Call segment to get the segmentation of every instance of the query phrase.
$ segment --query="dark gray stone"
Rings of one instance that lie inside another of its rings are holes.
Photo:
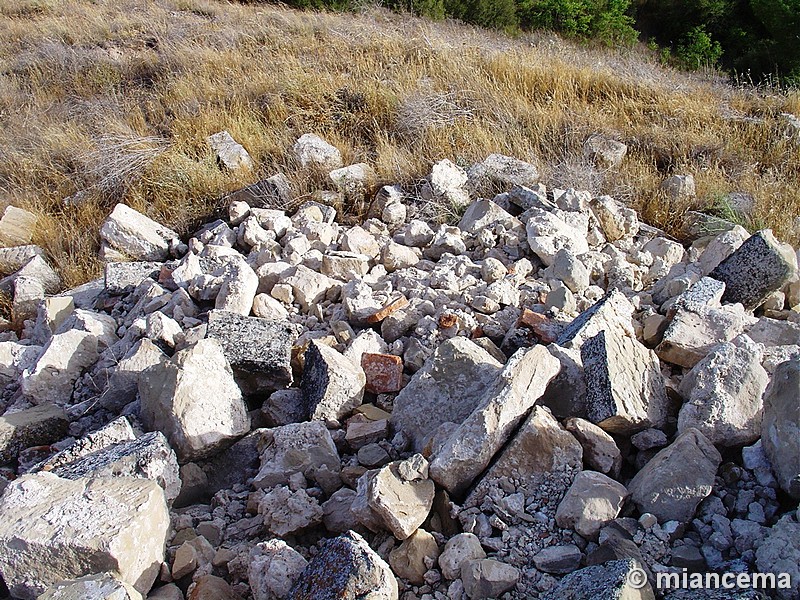
[[[17,458],[19,452],[29,447],[53,443],[65,437],[68,429],[69,421],[63,408],[52,404],[44,404],[22,411],[5,415],[0,418],[0,464],[9,462]]]
[[[700,572],[706,570],[706,563],[702,554],[698,548],[693,546],[685,545],[676,547],[672,550],[671,566],[686,569],[693,572]]]
[[[258,473],[260,462],[259,441],[262,437],[263,431],[259,429],[250,433],[235,443],[225,451],[200,464],[208,479],[208,492],[212,495],[220,490],[232,488],[235,484],[244,484]]]
[[[725,283],[709,277],[703,277],[677,298],[670,308],[670,314],[673,315],[680,308],[695,312],[699,312],[708,306],[719,307],[720,303],[725,291]]]
[[[309,563],[287,596],[287,600],[354,600],[368,597],[375,600],[396,600],[398,596],[397,582],[389,567],[369,546],[359,534],[350,531],[325,543],[317,554]]]
[[[781,288],[790,280],[796,269],[796,259],[792,247],[777,241],[770,230],[762,230],[748,238],[739,248],[712,271],[710,276],[727,284],[722,298],[723,302],[735,303],[739,302],[749,309],[757,308],[770,293]]]
[[[245,202],[250,206],[254,208],[277,208],[282,209],[288,207],[291,203],[292,197],[290,183],[286,176],[280,173],[273,176],[250,185],[235,192],[228,196],[228,202],[241,201]]]
[[[291,366],[291,349],[298,334],[296,326],[287,322],[272,321],[256,317],[247,317],[228,311],[214,310],[209,313],[207,337],[217,339],[222,346],[225,357],[234,369],[259,377],[259,389],[271,387],[277,389],[290,385],[293,381]]]
[[[114,295],[121,295],[130,292],[135,288],[145,279],[149,277],[155,281],[158,281],[162,263],[150,261],[137,261],[135,262],[110,262],[105,265],[105,289],[107,293]]]
[[[767,600],[768,596],[757,590],[753,590],[701,589],[694,588],[677,590],[665,596],[663,600]]]
[[[559,346],[570,348],[575,347],[580,347],[585,341],[599,332],[610,328],[621,327],[632,335],[634,330],[631,323],[633,307],[624,295],[617,290],[612,290],[601,299],[574,319],[562,332],[556,341]]]
[[[542,600],[622,600],[651,600],[655,598],[652,588],[649,584],[638,590],[630,585],[629,576],[631,572],[642,568],[639,562],[632,559],[610,561],[604,564],[582,568],[564,577],[557,586],[542,598]]]
[[[312,420],[341,419],[362,403],[366,379],[363,369],[334,349],[321,343],[312,340],[305,353],[305,363],[300,387],[307,418]]]
[[[172,502],[180,492],[181,485],[178,462],[175,454],[161,432],[152,432],[134,440],[124,441],[104,448],[94,453],[82,457],[70,464],[53,468],[52,473],[66,479],[74,480],[84,477],[133,477],[153,480],[163,488],[168,502]]]

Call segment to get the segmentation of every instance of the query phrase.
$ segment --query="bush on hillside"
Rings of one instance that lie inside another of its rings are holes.
[[[627,45],[636,41],[638,34],[633,27],[633,19],[627,14],[629,7],[629,0],[518,0],[518,13],[523,27],[535,29],[549,29],[572,37],[597,38],[610,45]]]

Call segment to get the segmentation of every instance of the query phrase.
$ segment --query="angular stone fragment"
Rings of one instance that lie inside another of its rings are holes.
[[[714,445],[727,446],[741,446],[755,442],[762,435],[763,394],[769,382],[769,376],[761,365],[763,354],[762,347],[743,334],[731,342],[721,344],[694,366],[681,382],[680,391],[687,401],[680,410],[678,421],[678,431],[682,432],[690,428],[698,428]]]
[[[186,600],[242,600],[242,597],[234,591],[232,587],[222,578],[212,575],[202,575],[196,579],[194,583],[189,587]]]
[[[560,363],[542,346],[536,346],[530,349],[518,351],[508,362],[484,397],[473,411],[450,435],[441,447],[435,450],[430,469],[432,478],[451,493],[461,494],[486,467],[526,413],[543,394],[547,386],[560,369]]]
[[[141,418],[147,428],[164,433],[182,463],[208,457],[231,444],[249,431],[250,422],[240,390],[236,384],[220,343],[216,339],[206,338],[147,369],[139,379],[139,393],[141,400]]]
[[[0,464],[6,463],[15,459],[21,450],[33,446],[49,444],[59,441],[66,435],[69,424],[69,420],[63,408],[52,404],[43,404],[29,409],[13,413],[6,414],[0,418]]]
[[[647,581],[647,576],[640,563],[634,559],[615,560],[599,565],[590,566],[576,571],[566,576],[546,595],[542,596],[542,600],[588,599],[597,600],[655,600],[655,595],[651,586]]]
[[[221,131],[208,137],[207,140],[213,151],[216,153],[218,162],[224,167],[233,171],[240,169],[252,169],[253,162],[250,156],[243,146],[237,142],[227,131]]]
[[[402,359],[398,356],[387,354],[382,354],[364,353],[361,359],[361,365],[366,377],[366,382],[365,391],[377,394],[396,392],[400,390],[402,386],[402,380],[403,366]]]
[[[270,534],[281,537],[298,532],[321,522],[323,517],[323,511],[317,500],[309,496],[305,489],[299,489],[293,492],[286,486],[277,486],[267,493],[259,503],[258,510],[264,521],[264,526]]]
[[[377,179],[377,175],[372,167],[366,163],[359,163],[333,170],[329,174],[330,179],[336,187],[344,196],[348,200],[360,201],[372,190],[374,190]]]
[[[167,501],[170,505],[180,492],[181,483],[177,458],[161,432],[151,432],[135,440],[120,442],[103,448],[95,452],[79,458],[69,464],[52,468],[51,472],[60,477],[73,480],[85,477],[135,477],[149,479],[155,482],[164,489]]]
[[[225,270],[223,281],[215,300],[215,309],[224,310],[247,316],[251,313],[253,302],[259,286],[259,278],[250,266],[243,260],[233,260]]]
[[[636,340],[610,330],[598,334],[583,344],[581,354],[587,386],[587,414],[589,420],[609,432],[627,434],[652,426],[661,426],[666,422],[667,398],[659,361],[654,351],[648,349]]]
[[[9,205],[6,207],[0,220],[0,243],[9,246],[17,246],[30,243],[38,218],[36,215],[26,210]]]
[[[70,464],[86,456],[102,450],[117,443],[136,440],[136,436],[130,423],[126,417],[119,418],[77,440],[63,450],[50,457],[45,461],[31,468],[28,472],[33,472],[41,470],[50,471]]]
[[[702,433],[695,429],[689,429],[677,437],[672,444],[658,453],[637,473],[628,486],[631,497],[641,513],[647,512],[656,516],[661,523],[672,520],[684,523],[691,521],[698,504],[711,493],[717,471],[722,460],[721,456],[714,446]]]
[[[783,576],[783,581],[776,586],[774,597],[780,600],[795,600],[800,594],[800,523],[789,514],[785,514],[771,529],[768,536],[759,546],[756,552],[756,565],[759,572],[764,573],[775,573],[777,578]]]
[[[39,256],[41,258],[45,258],[45,253],[39,246],[33,245],[21,245],[3,248],[0,248],[0,274],[6,275],[18,271],[30,260],[35,256]]]
[[[523,186],[532,187],[538,182],[539,178],[538,170],[533,164],[511,157],[498,154],[491,154],[483,161],[473,166],[468,172],[469,186],[477,195],[486,195],[515,186]]]
[[[275,209],[288,208],[292,201],[291,183],[284,173],[277,174],[236,191],[226,198],[232,203],[237,202],[243,202],[254,208]],[[257,217],[264,227],[269,230],[261,217]],[[239,224],[232,220],[231,226]]]
[[[52,294],[56,293],[61,285],[61,281],[59,275],[47,261],[48,260],[37,254],[31,258],[15,273],[0,280],[0,290],[9,293],[14,292],[16,297],[17,292],[16,288],[22,284],[37,285],[44,292]]]
[[[635,235],[639,229],[639,222],[635,211],[619,205],[614,199],[609,196],[600,196],[591,200],[590,205],[592,211],[599,223],[607,240],[614,241]]]
[[[328,532],[336,534],[344,533],[350,530],[354,530],[362,528],[351,508],[357,495],[356,491],[348,488],[341,488],[334,493],[322,506],[324,512],[323,521],[324,525]]]
[[[780,364],[775,371],[770,387],[764,397],[764,416],[762,426],[762,443],[766,454],[769,459],[781,488],[795,498],[800,498],[800,405],[797,400],[800,396],[800,360],[795,359]]]
[[[151,261],[133,261],[131,262],[107,262],[104,271],[104,275],[105,289],[109,294],[120,295],[130,292],[135,288],[145,279],[149,277],[154,280],[158,280],[163,263]]]
[[[323,255],[321,271],[326,276],[342,281],[346,281],[363,278],[369,270],[370,262],[371,257],[364,254],[358,254],[353,252],[333,251]]]
[[[501,363],[480,347],[464,337],[456,337],[442,343],[395,399],[391,420],[392,425],[410,437],[416,451],[420,451],[440,426],[445,423],[462,423],[480,403],[495,381],[502,367]]]
[[[583,149],[583,156],[593,161],[597,167],[604,169],[613,169],[619,167],[627,152],[627,146],[622,142],[600,135],[596,134],[591,136],[584,142]]]
[[[12,341],[0,342],[0,383],[5,384],[17,379],[24,370],[32,368],[42,351],[42,347],[37,345],[26,345]]]
[[[404,296],[399,297],[388,304],[366,317],[366,322],[369,324],[374,324],[379,323],[394,313],[408,306],[410,301]]]
[[[600,473],[593,471],[582,471],[577,476],[558,507],[556,514],[556,522],[560,527],[572,529],[585,538],[591,540],[596,540],[601,528],[610,521],[616,518],[628,493],[623,485]]]
[[[424,576],[429,569],[428,564],[434,564],[439,555],[439,549],[435,539],[431,534],[422,529],[418,529],[389,554],[389,564],[396,575],[416,585],[421,585],[425,583]]]
[[[119,581],[108,572],[95,575],[89,575],[72,580],[58,583],[48,588],[46,592],[39,596],[37,600],[143,600],[143,596],[132,586],[125,582]]]
[[[516,567],[491,559],[477,559],[466,562],[461,568],[461,576],[467,596],[472,600],[500,597],[506,592],[514,588],[520,577],[520,572]]]
[[[113,249],[133,259],[140,260],[164,260],[169,256],[171,244],[180,239],[178,234],[140,213],[123,204],[117,204],[112,212],[102,225],[100,231],[101,238]]]
[[[291,364],[291,350],[297,335],[297,327],[289,322],[272,321],[255,317],[248,317],[232,312],[220,310],[209,311],[207,336],[218,340],[229,363],[234,368],[269,380],[275,390],[293,383]]]
[[[550,212],[536,208],[531,208],[524,214],[528,216],[526,223],[527,239],[532,250],[542,261],[547,266],[551,265],[557,252],[563,248],[567,249],[575,255],[583,254],[589,250],[587,239],[588,229],[588,216],[580,213],[569,213],[558,210]]]
[[[726,287],[723,297],[723,302],[740,303],[748,309],[753,309],[760,305],[772,291],[781,289],[797,272],[797,258],[792,247],[776,240],[771,231],[767,229],[758,232],[745,241],[738,249],[721,263],[710,273],[711,277],[725,283]]]
[[[320,273],[318,273],[302,265],[298,265],[294,273],[283,280],[284,284],[291,286],[295,299],[304,310],[308,310],[310,306],[317,304],[323,300],[331,289],[342,284]]]
[[[507,212],[493,201],[482,199],[471,204],[462,217],[458,225],[459,229],[467,233],[475,235],[484,229],[492,229],[500,224],[508,230],[517,229],[521,229],[522,225],[520,221]]]
[[[571,481],[569,474],[579,471],[582,467],[582,449],[575,437],[565,430],[553,416],[548,408],[537,405],[509,443],[497,457],[469,498],[468,504],[480,504],[482,497],[491,486],[502,480],[511,478],[518,482],[517,489],[533,492],[552,474],[555,481],[550,483],[553,488],[561,484],[564,492]]]
[[[341,154],[339,150],[315,134],[307,133],[299,137],[293,147],[294,152],[302,168],[316,167],[315,168],[332,170],[342,167],[343,163]]]
[[[397,582],[391,570],[381,557],[372,550],[364,539],[357,533],[350,531],[334,539],[327,541],[306,567],[300,577],[287,596],[287,600],[334,600],[363,598],[371,600],[398,600]]]
[[[70,402],[74,384],[85,368],[95,363],[98,358],[98,338],[91,332],[76,330],[69,330],[53,336],[44,347],[42,353],[34,365],[22,373],[21,388],[24,394],[37,404],[50,403],[65,405]]]
[[[636,336],[632,325],[633,307],[629,300],[620,292],[614,289],[572,321],[556,340],[557,345],[567,348],[580,348],[585,341],[596,336],[599,332],[609,330],[617,330],[625,333],[632,337]]]
[[[336,420],[347,415],[362,402],[366,379],[363,369],[332,348],[316,341],[312,341],[305,354],[305,363],[301,385],[303,401],[310,419],[315,420]]]
[[[373,473],[365,474],[368,480],[366,486],[359,486],[359,492],[364,491],[366,504],[382,527],[390,530],[397,539],[403,540],[409,537],[425,521],[432,506],[435,490],[433,481],[426,479],[407,481],[401,477],[398,463],[394,462]],[[368,527],[376,522],[363,523]]]
[[[248,568],[248,579],[254,600],[276,600],[285,598],[291,588],[307,565],[306,559],[282,540],[274,539],[260,543],[251,550]]]
[[[116,366],[111,373],[108,386],[101,396],[100,401],[105,408],[114,412],[118,412],[125,406],[136,399],[140,377],[146,369],[160,363],[165,357],[164,353],[148,339],[142,339],[136,343]]]
[[[694,310],[679,308],[663,335],[663,340],[655,350],[661,360],[687,368],[691,368],[710,352],[713,347],[720,343],[729,341],[745,331],[758,320],[747,314],[740,305],[734,304],[717,309],[713,308],[698,308]]]
[[[127,478],[66,480],[49,473],[38,473],[21,477],[10,484],[0,500],[0,566],[5,582],[13,596],[27,600],[35,598],[49,586],[60,581],[94,573],[111,572],[141,593],[148,591],[160,570],[170,519],[162,489],[153,481]]]
[[[288,484],[292,474],[301,473],[308,479],[317,482],[322,481],[322,471],[337,473],[341,470],[341,462],[335,445],[330,434],[321,421],[312,421],[303,423],[295,423],[272,429],[262,430],[259,445],[261,453],[261,467],[253,482],[253,486],[265,488]]]
[[[620,450],[612,437],[597,425],[580,418],[570,418],[564,423],[565,428],[574,435],[583,448],[583,460],[591,469],[608,475],[614,478],[618,476],[622,465],[622,456]]]
[[[532,557],[533,562],[537,569],[546,573],[561,574],[566,574],[572,572],[578,568],[583,557],[582,553],[577,546],[571,544],[564,546],[553,546],[545,548]]]

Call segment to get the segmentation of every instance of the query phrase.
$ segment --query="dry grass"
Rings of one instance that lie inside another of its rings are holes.
[[[301,193],[308,193],[322,180],[298,172],[290,151],[296,137],[313,130],[341,148],[346,160],[371,162],[384,182],[411,184],[427,173],[434,161],[447,157],[465,166],[494,151],[537,162],[548,185],[582,187],[616,196],[639,209],[648,221],[674,230],[684,206],[671,206],[656,190],[668,173],[694,173],[698,188],[697,207],[714,205],[727,192],[744,191],[756,196],[755,222],[773,226],[782,237],[798,242],[792,219],[800,213],[800,145],[786,136],[781,112],[800,114],[800,96],[732,89],[710,76],[687,76],[661,67],[643,51],[613,53],[570,45],[551,36],[531,35],[514,39],[452,23],[433,24],[375,9],[352,15],[301,13],[266,4],[238,4],[206,0],[3,0],[0,10],[0,187],[3,201],[35,210],[43,216],[36,238],[72,285],[99,273],[96,251],[98,225],[119,199],[184,232],[220,207],[223,194],[280,170],[288,173]],[[252,155],[259,169],[247,176],[220,171],[205,141],[206,136],[226,128]],[[596,131],[614,136],[630,145],[628,158],[617,172],[598,171],[580,157],[583,140]]]

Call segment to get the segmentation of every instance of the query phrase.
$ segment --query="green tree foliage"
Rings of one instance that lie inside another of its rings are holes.
[[[466,22],[485,27],[506,30],[516,30],[519,25],[515,0],[445,0],[445,8],[449,14]]]
[[[637,40],[638,34],[633,28],[633,19],[627,14],[629,7],[629,0],[518,0],[518,13],[523,27],[538,29],[549,29],[572,37],[597,38],[610,45],[629,44]]]
[[[712,39],[703,26],[696,26],[687,32],[682,38],[676,49],[676,56],[684,67],[691,69],[698,69],[705,66],[712,66],[717,64],[722,55],[722,48],[719,42]]]

